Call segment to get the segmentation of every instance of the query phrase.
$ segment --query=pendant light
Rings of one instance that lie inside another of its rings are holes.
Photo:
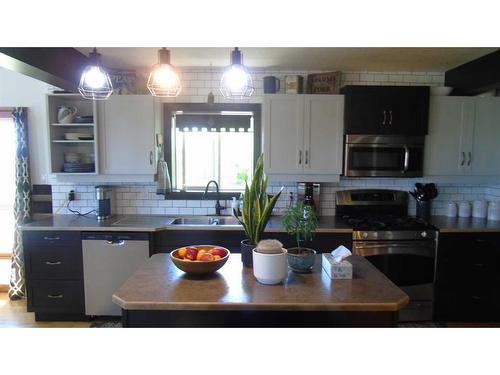
[[[180,94],[182,87],[178,74],[170,63],[170,50],[163,48],[158,51],[158,64],[155,65],[149,76],[147,86],[153,96],[162,97],[175,97]]]
[[[225,98],[234,99],[244,99],[250,97],[253,93],[254,90],[251,76],[247,68],[243,64],[241,51],[236,47],[231,54],[231,65],[225,68],[220,83],[220,92]]]
[[[95,47],[89,55],[90,64],[83,70],[79,85],[78,90],[83,97],[87,99],[98,100],[105,100],[112,94],[113,90],[112,84],[109,76],[105,69],[101,65],[100,56]]]
[[[207,96],[207,104],[211,106],[215,104],[215,97],[212,91],[211,89]],[[212,62],[210,62],[210,79],[213,80],[213,71]]]

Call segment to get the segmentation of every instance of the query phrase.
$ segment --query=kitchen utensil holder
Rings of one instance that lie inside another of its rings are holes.
[[[426,221],[430,219],[431,213],[431,201],[418,201],[417,199],[416,204],[416,217],[420,219],[426,220]]]

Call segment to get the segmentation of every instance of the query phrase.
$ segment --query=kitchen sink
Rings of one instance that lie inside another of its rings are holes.
[[[212,217],[209,216],[205,217],[189,217],[177,218],[170,224],[173,225],[196,226],[207,226],[218,225],[222,226],[235,225],[240,225],[238,221],[234,217],[228,216],[224,216],[218,217],[216,216]]]

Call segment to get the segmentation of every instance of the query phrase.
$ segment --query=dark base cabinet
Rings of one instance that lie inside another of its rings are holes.
[[[222,311],[218,310],[208,311],[164,310],[122,310],[122,321],[123,327],[130,328],[222,328],[307,328],[340,327],[348,328],[355,327],[395,327],[397,323],[397,313],[390,311],[262,311]]]
[[[45,320],[86,320],[85,314],[82,252],[80,232],[34,231],[24,231],[23,236],[23,242],[25,262],[27,298],[27,310],[35,313],[36,321]]]
[[[495,322],[500,321],[500,233],[454,233],[452,234],[440,234],[438,244],[434,298],[434,320],[438,321],[487,322]]]
[[[155,234],[154,249],[154,253],[168,253],[182,246],[200,244],[212,244],[222,246],[227,248],[233,253],[241,253],[240,242],[246,238],[244,231],[224,230],[169,230],[159,232]],[[312,248],[321,253],[325,252],[329,252],[341,245],[351,248],[352,244],[352,233],[317,233],[312,241],[302,243],[302,246]],[[296,246],[292,237],[286,233],[282,232],[267,232],[263,234],[263,239],[269,238],[276,239],[282,242],[285,248]]]

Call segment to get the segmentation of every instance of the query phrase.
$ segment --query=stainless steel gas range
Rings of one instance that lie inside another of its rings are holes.
[[[438,231],[434,227],[419,219],[409,217],[407,212],[408,194],[403,191],[379,189],[364,189],[339,191],[336,195],[336,215],[342,217],[353,229],[353,254],[365,257],[388,277],[392,281],[408,294],[410,301],[409,305],[399,312],[399,321],[432,321],[432,310],[433,288]]]

